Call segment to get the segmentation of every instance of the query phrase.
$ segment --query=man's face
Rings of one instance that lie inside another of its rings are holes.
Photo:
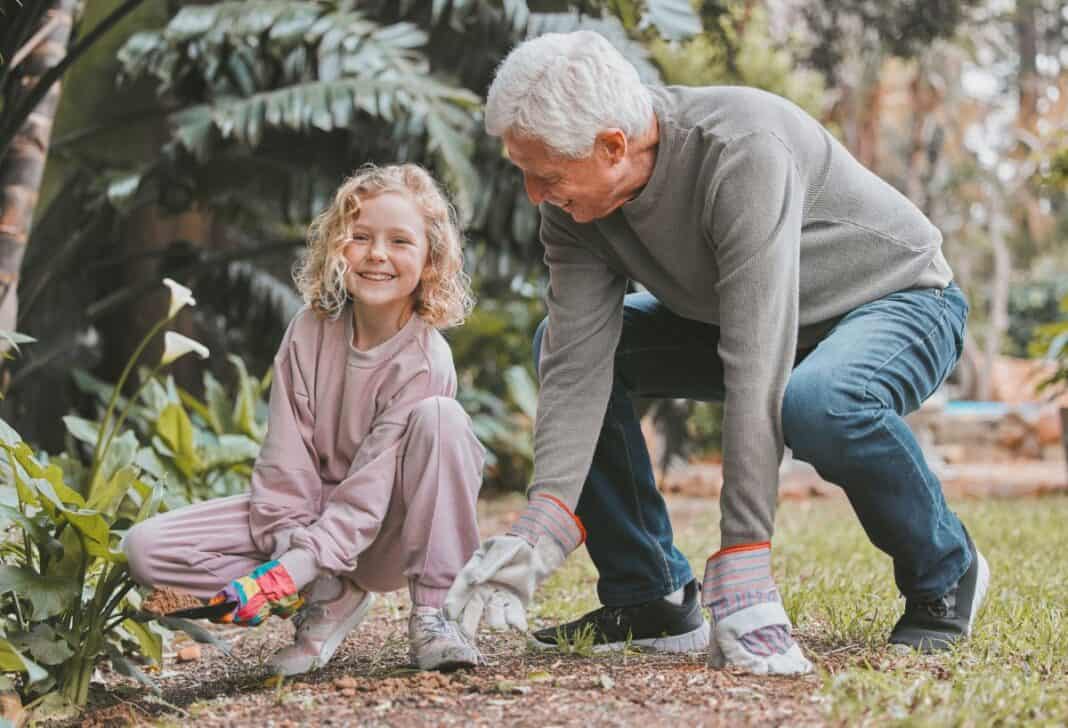
[[[599,139],[590,155],[580,159],[571,159],[554,154],[540,141],[507,133],[502,137],[509,158],[523,173],[526,192],[532,203],[537,205],[544,201],[565,211],[577,222],[582,223],[605,217],[621,205],[626,200],[616,200],[621,167],[612,152]]]

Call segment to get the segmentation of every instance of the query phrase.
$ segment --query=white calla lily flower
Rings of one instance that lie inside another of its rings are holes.
[[[169,330],[164,336],[164,351],[160,364],[166,365],[191,352],[196,354],[203,359],[207,359],[210,353],[208,348],[195,340]]]
[[[168,318],[172,317],[186,305],[195,305],[196,302],[190,289],[169,278],[164,278],[163,283],[171,290]]]

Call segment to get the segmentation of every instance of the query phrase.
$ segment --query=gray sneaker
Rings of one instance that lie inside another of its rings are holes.
[[[277,674],[288,676],[298,675],[321,668],[327,664],[347,635],[363,621],[373,603],[373,594],[365,592],[348,580],[328,575],[317,578],[309,591],[306,603],[293,618],[296,628],[295,640],[293,644],[278,651],[268,659],[267,664]]]
[[[413,607],[409,621],[409,633],[411,662],[422,670],[450,671],[454,669],[476,667],[480,660],[480,654],[476,647],[465,637],[457,624],[447,619],[441,609],[433,607]]]

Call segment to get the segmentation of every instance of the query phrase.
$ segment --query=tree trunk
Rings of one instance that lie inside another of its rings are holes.
[[[32,217],[44,171],[47,150],[60,94],[60,84],[56,82],[16,134],[7,154],[0,160],[0,250],[0,330],[15,331],[18,308],[17,295],[19,272],[29,235]],[[41,28],[48,28],[15,71],[23,94],[29,92],[44,74],[65,56],[70,38],[76,0],[51,0],[51,7],[44,15]],[[5,104],[17,103],[17,99],[5,99]]]
[[[1012,268],[1011,253],[1005,239],[1006,222],[1004,201],[1000,190],[992,190],[990,233],[994,256],[994,264],[989,329],[985,344],[985,363],[980,377],[979,394],[981,400],[988,400],[992,391],[992,382],[995,360],[999,353],[1002,339],[1008,328],[1008,298]]]

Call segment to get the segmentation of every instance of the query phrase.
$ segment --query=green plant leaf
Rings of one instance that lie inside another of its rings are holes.
[[[88,420],[74,415],[66,415],[62,419],[69,433],[78,440],[95,447],[98,438],[99,430],[97,423]]]
[[[184,390],[179,388],[179,395],[183,405],[201,417],[202,420],[218,435],[224,434],[221,425],[213,412],[208,405]]]
[[[39,493],[46,492],[58,504],[72,504],[78,507],[85,506],[85,501],[81,494],[71,488],[64,482],[62,469],[56,464],[41,465],[34,456],[31,448],[25,443],[21,443],[11,451],[30,477],[37,479],[35,486]],[[44,480],[50,487],[42,491],[40,480]]]
[[[162,626],[175,631],[182,631],[195,641],[199,643],[212,645],[228,655],[232,655],[232,647],[228,642],[191,620],[171,617],[154,617]]]
[[[89,509],[105,514],[112,514],[115,508],[128,491],[133,482],[138,477],[138,469],[130,464],[118,470],[107,483],[94,489],[87,505]]]
[[[79,597],[77,583],[67,578],[47,576],[42,576],[27,568],[4,565],[0,565],[0,593],[14,592],[20,597],[29,600],[33,607],[33,620],[43,620],[60,614]]]
[[[45,665],[59,665],[74,655],[71,645],[49,625],[45,623],[38,623],[28,632],[20,632],[7,635],[11,642],[19,648],[30,653],[34,659]]]
[[[162,648],[162,637],[148,629],[145,625],[131,619],[127,619],[122,622],[122,626],[138,643],[143,654],[156,662],[156,664],[161,665],[163,661]]]
[[[175,464],[186,478],[192,478],[201,468],[200,459],[195,447],[193,427],[186,412],[180,404],[172,403],[163,409],[155,426],[157,433],[174,455]]]
[[[7,672],[26,672],[28,683],[35,683],[49,676],[47,671],[39,665],[25,656],[7,639],[0,639],[0,671]]]
[[[12,447],[23,441],[21,437],[7,422],[0,418],[0,443],[1,443]]]
[[[143,501],[134,520],[134,524],[139,523],[151,517],[157,513],[163,498],[164,490],[163,485],[160,481],[151,486],[151,489],[148,495]]]
[[[160,689],[156,682],[150,678],[131,661],[122,655],[119,649],[109,642],[106,647],[106,649],[110,660],[115,670],[121,674],[134,679],[157,694],[160,694]]]
[[[525,367],[518,365],[514,365],[505,371],[504,376],[509,394],[524,415],[533,420],[536,416],[537,400],[537,386]]]

